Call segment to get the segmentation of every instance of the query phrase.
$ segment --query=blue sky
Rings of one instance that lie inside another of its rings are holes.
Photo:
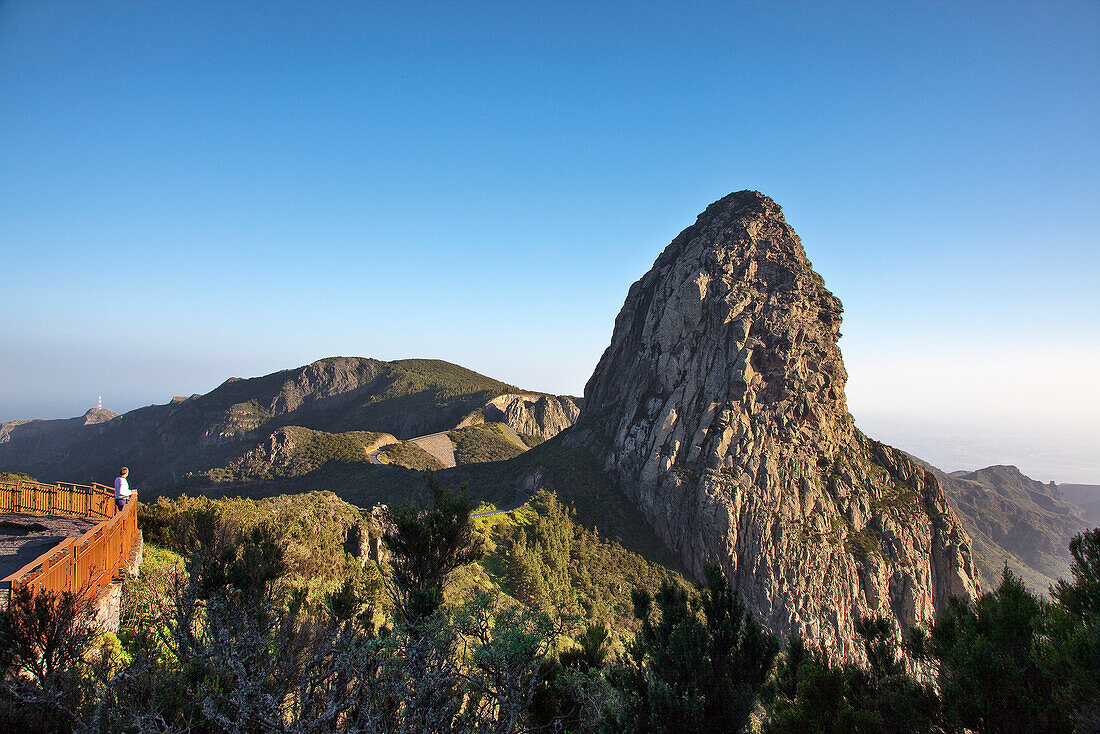
[[[258,375],[332,355],[443,358],[532,389],[578,394],[605,346],[627,288],[708,203],[736,189],[759,189],[780,202],[818,270],[846,306],[843,348],[849,371],[850,407],[865,430],[955,470],[1008,460],[1044,479],[1100,482],[1100,294],[1100,42],[1100,3],[392,3],[52,2],[0,2],[0,241],[5,283],[0,335],[0,418],[77,416],[102,397],[116,411],[213,388],[228,376]]]

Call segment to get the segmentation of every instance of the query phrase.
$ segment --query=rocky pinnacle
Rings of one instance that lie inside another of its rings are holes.
[[[568,441],[589,447],[690,573],[700,576],[706,564],[718,564],[749,607],[770,630],[783,634],[796,630],[848,657],[860,654],[853,626],[857,615],[884,614],[904,629],[931,618],[953,595],[972,599],[977,591],[970,541],[946,501],[937,479],[901,452],[868,439],[855,426],[845,401],[846,372],[838,345],[842,306],[809,263],[800,241],[775,202],[758,192],[742,191],[712,204],[662,252],[649,272],[632,286],[616,322],[612,339],[587,385],[579,423]]]

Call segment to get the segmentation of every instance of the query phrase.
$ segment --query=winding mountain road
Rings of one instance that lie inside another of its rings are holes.
[[[439,432],[383,445],[368,453],[367,457],[370,463],[377,465],[387,465],[379,457],[386,449],[399,443],[408,443],[415,444],[435,458],[446,468],[452,468],[456,466],[454,447],[446,432]]]

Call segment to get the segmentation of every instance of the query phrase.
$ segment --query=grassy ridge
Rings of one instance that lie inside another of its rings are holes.
[[[372,383],[369,396],[346,413],[342,421],[344,427],[365,427],[390,433],[403,438],[418,436],[451,429],[467,415],[498,395],[518,391],[515,387],[454,364],[439,360],[412,359],[390,362],[381,376]]]
[[[414,443],[406,442],[401,442],[385,449],[383,461],[392,465],[415,471],[437,471],[444,468],[442,463],[433,455]]]
[[[455,446],[456,463],[461,465],[476,463],[503,461],[517,457],[525,450],[507,435],[497,423],[482,423],[447,433]]]

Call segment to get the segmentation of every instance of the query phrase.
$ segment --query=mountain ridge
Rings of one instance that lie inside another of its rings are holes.
[[[976,545],[984,546],[982,552],[976,554],[983,587],[992,589],[998,583],[1005,565],[1023,578],[1028,587],[1037,593],[1045,594],[1058,579],[1067,578],[1072,558],[1068,549],[1069,540],[1075,535],[1090,528],[1083,511],[1064,496],[1055,483],[1044,484],[1025,475],[1014,465],[993,465],[974,471],[944,474],[937,469],[933,470]]]
[[[253,378],[230,378],[208,393],[141,408],[119,415],[95,414],[96,421],[81,418],[58,421],[13,421],[0,424],[0,470],[12,467],[49,480],[109,482],[120,464],[127,464],[149,489],[172,486],[190,475],[206,473],[230,465],[268,439],[277,429],[293,427],[330,434],[364,431],[389,434],[399,439],[451,430],[499,396],[521,394],[567,403],[569,399],[523,390],[443,360],[410,359],[391,362],[359,357],[328,357],[303,366]]]

